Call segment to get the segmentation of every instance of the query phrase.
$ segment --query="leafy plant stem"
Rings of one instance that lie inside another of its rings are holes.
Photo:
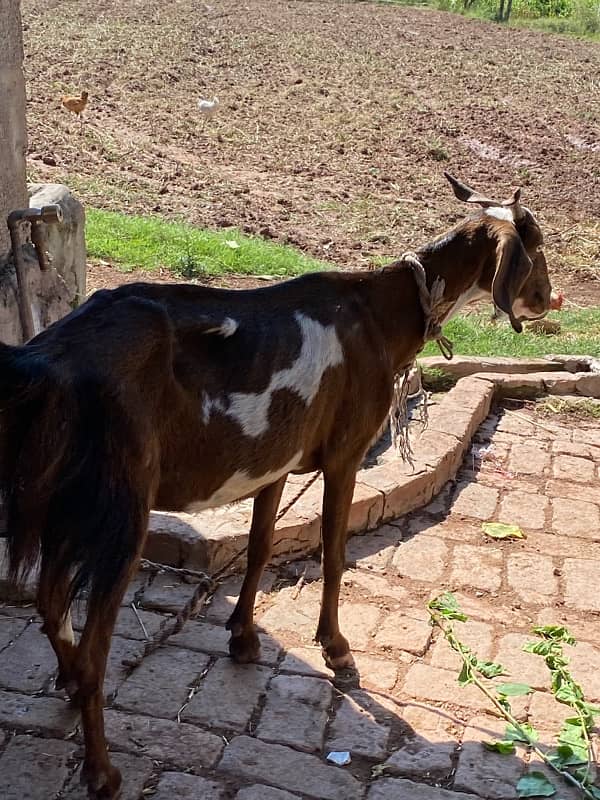
[[[440,629],[444,637],[454,651],[458,653],[463,662],[463,668],[469,679],[488,699],[504,719],[515,728],[521,738],[543,762],[566,781],[577,788],[588,800],[595,800],[594,794],[581,782],[574,776],[554,764],[548,757],[534,742],[528,732],[504,706],[498,700],[479,678],[473,666],[471,651],[458,639],[451,624],[445,623],[444,617],[429,605],[429,611],[432,624]],[[593,752],[590,740],[584,725],[585,735],[589,753],[593,756]],[[580,718],[582,713],[577,709]]]

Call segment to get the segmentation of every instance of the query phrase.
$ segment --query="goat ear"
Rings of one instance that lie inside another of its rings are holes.
[[[453,189],[455,195],[459,200],[484,207],[498,206],[498,203],[476,192],[471,188],[457,179],[445,170],[444,175],[450,183]]]
[[[515,222],[521,219],[526,215],[520,203],[521,189],[517,187],[514,191],[511,198],[502,202],[502,206],[511,209]]]
[[[492,286],[492,296],[494,304],[508,315],[513,328],[517,333],[522,333],[522,325],[515,317],[512,310],[513,304],[532,269],[533,265],[527,253],[517,232],[509,233],[502,231],[498,238],[496,258],[496,268]]]

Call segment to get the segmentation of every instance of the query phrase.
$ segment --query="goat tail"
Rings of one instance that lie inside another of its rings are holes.
[[[64,419],[69,412],[58,379],[53,375],[46,359],[34,346],[12,346],[0,343],[0,516],[5,518],[6,529],[9,581],[18,587],[24,583],[39,559],[45,513],[51,484],[69,443],[60,435],[64,428]]]

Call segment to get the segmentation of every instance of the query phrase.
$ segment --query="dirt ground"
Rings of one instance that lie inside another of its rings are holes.
[[[344,268],[362,267],[419,245],[456,221],[464,211],[447,188],[442,173],[446,168],[484,192],[501,198],[521,184],[524,198],[543,223],[554,284],[578,305],[600,304],[600,49],[596,43],[503,27],[431,10],[365,3],[210,0],[206,3],[193,0],[49,0],[44,4],[23,0],[29,125],[29,177],[34,180],[66,182],[87,204],[129,212],[154,213],[210,227],[234,226],[291,244]],[[61,94],[87,88],[91,94],[84,125],[60,106]],[[217,94],[220,104],[218,115],[203,126],[196,100]],[[91,274],[92,284],[109,285],[120,277],[107,267]]]

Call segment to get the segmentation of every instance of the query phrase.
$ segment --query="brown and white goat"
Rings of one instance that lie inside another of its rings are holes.
[[[135,284],[96,293],[89,301],[22,347],[0,346],[0,483],[7,507],[10,574],[18,582],[40,560],[38,606],[59,664],[58,682],[81,707],[86,750],[83,774],[92,797],[115,798],[122,779],[109,760],[103,728],[103,680],[112,631],[122,596],[144,546],[150,509],[197,510],[254,496],[247,569],[239,601],[228,623],[231,655],[242,663],[258,657],[258,639],[253,626],[253,605],[260,574],[269,558],[275,516],[287,474],[322,470],[324,480],[322,525],[323,597],[317,632],[326,660],[334,669],[353,666],[349,645],[338,627],[338,596],[344,561],[347,521],[357,470],[369,444],[389,410],[395,374],[411,363],[424,344],[424,315],[413,270],[402,260],[374,272],[324,272],[255,290],[231,291],[186,285]],[[538,225],[516,196],[506,204],[493,204],[450,177],[456,195],[486,209],[419,251],[429,288],[438,276],[445,281],[443,317],[447,318],[468,300],[491,295],[519,331],[521,319],[543,315],[549,307],[550,289]],[[69,610],[73,598],[84,588],[88,590],[87,619],[79,644],[74,641]]]

